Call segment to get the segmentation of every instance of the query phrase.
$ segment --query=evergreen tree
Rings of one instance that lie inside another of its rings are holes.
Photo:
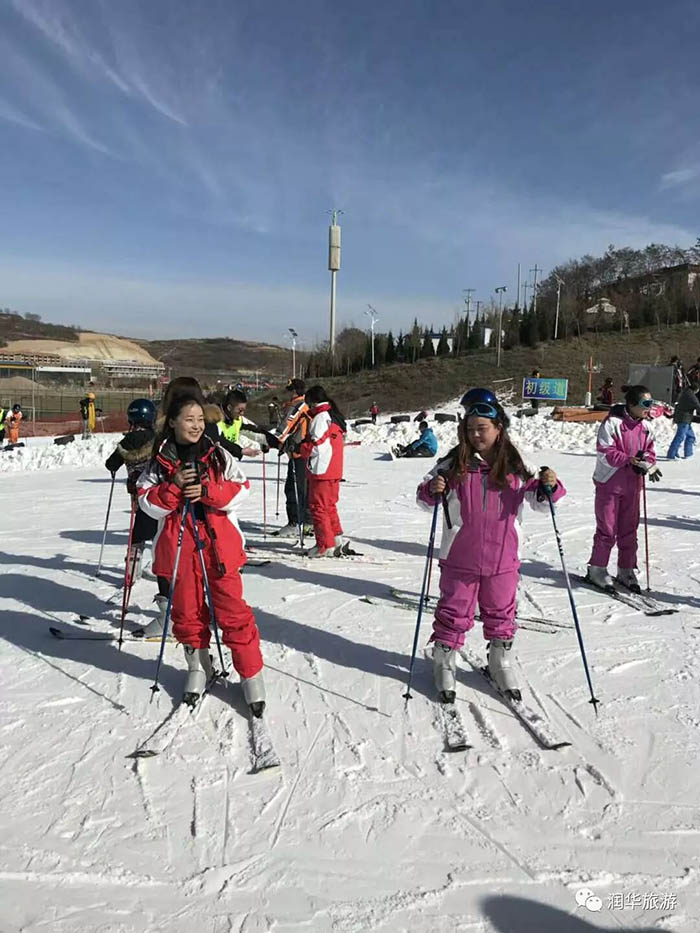
[[[466,344],[470,350],[477,350],[483,348],[483,326],[481,321],[477,314]]]
[[[396,343],[395,352],[395,357],[397,362],[402,363],[406,362],[405,338],[400,330]]]
[[[387,365],[392,364],[396,361],[396,350],[393,335],[390,330],[387,336],[385,355],[385,362]]]
[[[450,346],[448,340],[448,336],[446,327],[443,327],[437,349],[437,357],[445,357],[450,355]]]
[[[435,355],[432,339],[430,332],[426,328],[423,338],[420,355],[421,359],[429,359],[434,357]]]

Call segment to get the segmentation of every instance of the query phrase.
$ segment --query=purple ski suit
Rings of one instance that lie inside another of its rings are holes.
[[[597,567],[607,568],[612,548],[617,542],[618,552],[618,567],[624,569],[637,569],[637,534],[640,510],[639,505],[642,476],[634,472],[630,462],[640,451],[644,451],[644,459],[651,464],[656,462],[654,442],[649,421],[633,419],[623,406],[616,406],[600,425],[597,440],[597,460],[594,473],[596,530],[589,565]]]
[[[435,615],[432,639],[458,649],[464,644],[465,633],[473,627],[477,603],[480,609],[485,639],[511,639],[515,631],[516,594],[519,577],[519,527],[525,500],[536,511],[546,511],[549,507],[546,498],[538,498],[539,482],[536,477],[525,482],[515,475],[508,475],[508,487],[499,490],[488,482],[489,466],[480,457],[459,481],[449,480],[446,502],[452,526],[448,528],[444,516],[440,552],[440,597]],[[428,486],[439,470],[447,468],[449,457],[437,463],[418,488],[417,500],[420,507],[433,509],[435,501]],[[552,497],[555,502],[566,494],[560,481]]]

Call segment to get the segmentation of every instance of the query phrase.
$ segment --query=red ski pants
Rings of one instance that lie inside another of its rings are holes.
[[[337,510],[340,480],[319,479],[310,475],[308,479],[308,507],[312,518],[317,546],[321,549],[335,548],[335,536],[342,534],[342,529]]]
[[[212,562],[209,549],[205,548],[204,557],[215,615],[221,630],[223,643],[231,650],[234,668],[242,678],[249,678],[258,673],[263,666],[259,635],[252,610],[242,598],[242,578],[237,570],[229,571],[221,578]],[[173,600],[172,613],[173,633],[178,642],[197,648],[209,647],[211,637],[210,614],[205,593],[199,556],[196,550],[188,550],[183,546]]]
[[[480,610],[484,636],[488,641],[494,638],[510,640],[515,632],[516,597],[520,571],[515,570],[483,577],[477,573],[455,570],[443,565],[440,576],[440,596],[434,619],[432,640],[441,642],[453,648],[460,648],[464,644],[466,632],[473,627],[477,604]]]

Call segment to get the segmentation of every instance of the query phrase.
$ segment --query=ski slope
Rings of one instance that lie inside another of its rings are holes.
[[[183,680],[181,648],[167,645],[160,694],[150,695],[158,645],[54,640],[49,625],[71,633],[114,632],[129,505],[123,481],[118,481],[101,579],[94,578],[109,488],[103,462],[113,440],[95,438],[62,449],[39,443],[0,456],[3,502],[0,554],[0,651],[3,805],[0,820],[0,931],[61,933],[383,931],[503,931],[666,930],[695,933],[700,929],[698,755],[700,740],[700,542],[698,461],[662,463],[663,482],[648,489],[652,587],[677,614],[651,618],[585,589],[575,591],[600,712],[594,717],[573,629],[550,634],[522,629],[515,645],[527,698],[573,744],[558,751],[543,751],[478,673],[461,666],[457,701],[473,748],[455,755],[444,752],[429,668],[420,651],[410,704],[402,698],[416,615],[388,602],[391,587],[419,591],[430,517],[414,505],[414,489],[428,463],[387,459],[385,446],[415,437],[415,426],[364,425],[351,438],[363,444],[348,449],[339,513],[364,562],[279,562],[244,572],[245,597],[254,606],[263,641],[270,729],[283,762],[281,771],[252,775],[245,712],[238,685],[218,686],[160,757],[138,761],[127,757],[174,705]],[[570,571],[583,572],[594,528],[591,480],[595,426],[554,424],[541,415],[514,424],[513,436],[533,464],[546,463],[562,475],[570,492],[557,509]],[[528,513],[524,529],[519,612],[566,622],[571,618],[550,517]],[[241,515],[251,543],[262,548],[262,463],[245,462],[254,490]],[[135,588],[129,628],[152,617],[154,584],[144,579]],[[274,525],[276,463],[267,459],[267,512]],[[455,426],[438,427],[442,450],[453,442]],[[485,656],[478,622],[469,644]],[[424,622],[421,649],[430,633],[429,616]],[[663,423],[661,452],[672,433]]]

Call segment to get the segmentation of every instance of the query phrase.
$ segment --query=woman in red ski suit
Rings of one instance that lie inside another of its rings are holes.
[[[307,552],[309,557],[339,556],[343,545],[341,525],[337,510],[340,484],[343,474],[344,439],[346,426],[344,418],[332,399],[328,397],[323,387],[318,385],[310,388],[305,396],[311,419],[307,437],[300,447],[300,456],[307,460],[308,496],[308,507],[313,521],[316,545]]]
[[[159,522],[154,542],[153,573],[172,579],[184,504],[188,501],[196,519],[216,619],[221,629],[223,643],[231,650],[234,667],[241,677],[247,702],[251,703],[245,681],[255,679],[262,690],[261,672],[263,665],[258,631],[252,610],[242,598],[242,583],[239,570],[245,563],[244,541],[234,511],[249,492],[249,483],[234,458],[204,433],[205,421],[201,404],[192,397],[179,397],[172,402],[167,413],[164,429],[156,439],[153,458],[139,478],[137,486],[140,508]],[[208,652],[211,634],[210,616],[196,544],[192,516],[188,515],[185,525],[171,611],[173,634],[185,647],[190,673],[204,670],[206,677],[194,677],[194,687],[189,679],[184,693],[200,694],[211,670]]]

